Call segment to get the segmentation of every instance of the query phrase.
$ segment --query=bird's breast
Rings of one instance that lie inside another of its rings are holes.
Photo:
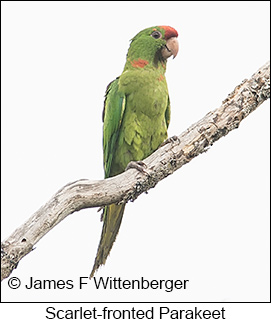
[[[115,153],[114,164],[124,170],[130,160],[142,160],[151,154],[167,137],[167,126],[165,118],[165,113],[168,106],[168,95],[166,82],[157,75],[150,77],[149,73],[137,73],[136,75],[132,74],[129,78],[120,79],[120,90],[125,93],[126,99],[125,110],[119,135],[117,149]]]
[[[140,117],[142,114],[150,118],[154,118],[159,116],[164,115],[165,111],[167,107],[168,99],[168,93],[167,84],[165,78],[161,76],[161,71],[157,70],[144,70],[140,69],[138,70],[129,72],[129,71],[123,73],[120,79],[119,85],[121,92],[125,93],[127,101],[126,108],[135,113]]]

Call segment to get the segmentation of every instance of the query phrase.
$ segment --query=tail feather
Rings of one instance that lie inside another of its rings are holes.
[[[91,273],[89,278],[92,278],[95,272],[101,265],[105,264],[107,258],[111,250],[114,243],[120,227],[125,207],[125,204],[117,205],[113,204],[106,207],[104,211],[104,222],[101,237],[96,256],[94,265]]]

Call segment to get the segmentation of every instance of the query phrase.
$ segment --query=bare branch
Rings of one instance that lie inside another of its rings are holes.
[[[32,250],[34,245],[49,231],[68,215],[85,208],[99,207],[113,203],[124,203],[135,200],[139,195],[153,187],[160,181],[178,169],[198,155],[204,152],[217,140],[239,126],[240,122],[259,106],[263,102],[270,97],[270,63],[268,62],[255,73],[249,80],[245,80],[230,93],[219,108],[209,113],[203,118],[191,126],[178,137],[178,139],[161,147],[150,156],[144,160],[148,174],[142,174],[132,168],[117,176],[100,181],[80,180],[68,184],[62,188],[43,206],[37,211],[20,227],[2,243],[1,260],[1,280],[9,276],[20,260]]]

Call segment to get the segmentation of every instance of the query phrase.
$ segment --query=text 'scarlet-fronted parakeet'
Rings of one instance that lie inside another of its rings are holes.
[[[107,86],[104,104],[103,119],[104,124],[103,131],[104,169],[106,178],[114,176],[124,171],[130,162],[143,160],[159,147],[167,137],[167,130],[170,119],[170,105],[167,85],[165,75],[167,58],[176,56],[178,51],[177,31],[173,28],[168,26],[157,26],[142,30],[132,40],[127,55],[125,67],[121,75]],[[124,211],[125,204],[118,205],[112,204],[104,208],[103,218],[104,222],[100,241],[94,265],[90,277],[92,277],[101,264],[105,264],[120,227]]]

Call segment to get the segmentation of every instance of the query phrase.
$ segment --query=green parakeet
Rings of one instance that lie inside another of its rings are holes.
[[[132,40],[127,55],[127,59],[122,74],[107,86],[105,97],[103,115],[103,142],[105,178],[111,177],[124,172],[128,164],[132,161],[140,161],[148,156],[158,148],[167,137],[167,130],[170,119],[170,103],[165,75],[167,58],[178,55],[178,32],[170,26],[157,26],[142,30]],[[91,278],[100,265],[105,263],[119,230],[124,212],[125,204],[118,205],[112,204],[104,208],[103,217],[104,222],[100,241],[94,265],[90,277]]]

